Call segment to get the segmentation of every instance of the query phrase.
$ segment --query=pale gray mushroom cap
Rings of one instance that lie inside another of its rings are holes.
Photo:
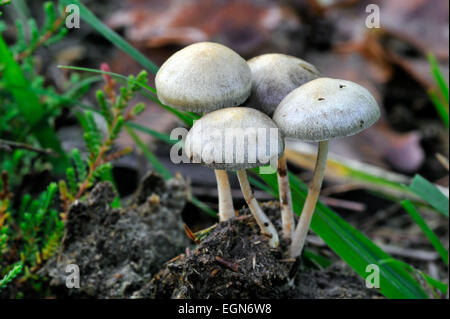
[[[172,55],[161,67],[157,73],[155,81],[158,98],[165,104],[185,111],[202,112],[207,112],[226,107],[241,105],[249,97],[251,90],[251,72],[245,60],[232,50],[220,44],[208,42],[200,42],[188,46]]]
[[[380,110],[375,99],[367,89],[353,82],[338,79],[320,78],[309,82],[294,90],[281,101],[274,114],[273,118],[285,136],[300,139],[304,141],[321,141],[353,135],[369,127],[377,121],[380,116]]]
[[[205,115],[195,123],[187,135],[185,141],[185,151],[187,155],[193,163],[200,163],[204,165],[215,169],[232,170],[239,170],[263,166],[274,160],[278,160],[284,150],[284,145],[283,138],[275,122],[265,114],[253,108],[241,107],[232,107],[218,110]]]
[[[310,81],[319,77],[320,73],[315,66],[301,59],[295,57],[282,54],[265,54],[252,58],[247,62],[252,72],[252,91],[250,97],[244,105],[257,109],[271,116],[278,105],[284,97],[292,91],[305,83]]]

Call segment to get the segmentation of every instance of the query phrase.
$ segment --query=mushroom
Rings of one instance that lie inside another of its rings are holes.
[[[315,66],[301,59],[292,56],[281,54],[274,53],[270,54],[264,54],[253,58],[247,61],[252,74],[252,85],[251,94],[244,106],[255,108],[265,113],[270,116],[272,116],[276,108],[283,98],[292,91],[305,83],[310,81],[319,77],[320,73]]]
[[[265,54],[252,58],[247,62],[252,72],[252,92],[245,105],[251,107],[258,109],[270,116],[272,116],[276,108],[284,97],[292,91],[305,83],[310,81],[319,77],[320,73],[315,66],[301,59],[295,57],[282,54]],[[287,161],[284,153],[278,160],[277,179],[278,179],[280,203],[281,205],[282,233],[284,238],[291,239],[295,224],[292,206],[292,201],[289,183],[289,179],[287,175]]]
[[[223,108],[241,105],[249,96],[251,92],[251,71],[245,60],[232,50],[220,44],[209,42],[200,42],[188,46],[172,55],[161,67],[156,75],[155,82],[158,98],[165,104],[181,110],[196,112],[209,112]]]
[[[248,180],[246,169],[262,166],[273,160],[277,160],[283,152],[284,148],[283,138],[280,136],[278,128],[274,121],[265,114],[253,108],[241,107],[234,107],[217,110],[207,114],[194,123],[185,140],[185,152],[192,162],[197,162],[211,168],[223,170],[236,170],[245,200],[264,235],[270,236],[269,245],[275,249],[279,243],[279,238],[275,227],[263,211],[255,198]]]
[[[232,50],[220,44],[208,42],[200,42],[188,46],[172,55],[161,67],[156,76],[155,83],[159,100],[166,105],[185,111],[205,113],[222,108],[240,105],[247,99],[251,91],[251,72],[245,60]],[[227,173],[222,170],[215,170],[218,187],[219,207],[219,220],[223,221],[235,216],[230,186]]]
[[[325,171],[329,143],[330,139],[353,135],[369,127],[377,121],[380,115],[379,107],[374,97],[363,87],[353,82],[338,79],[320,78],[311,81],[294,90],[283,99],[275,111],[273,118],[285,136],[299,139],[304,141],[319,142],[317,158],[313,176],[309,186],[308,193],[299,222],[293,235],[289,253],[292,258],[300,256],[303,248],[313,214],[319,195]]]

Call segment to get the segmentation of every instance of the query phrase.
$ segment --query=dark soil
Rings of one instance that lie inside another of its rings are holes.
[[[363,280],[344,264],[337,264],[325,270],[309,269],[290,260],[281,252],[286,251],[287,242],[281,241],[279,249],[272,250],[268,245],[267,238],[262,236],[257,225],[247,209],[241,209],[240,217],[218,224],[197,247],[194,251],[183,254],[166,263],[165,267],[140,291],[134,294],[134,298],[288,298],[369,298],[380,297],[377,292],[364,287]],[[275,201],[261,204],[266,214],[272,218],[279,228],[279,205]]]
[[[123,209],[113,209],[110,204],[116,195],[110,183],[99,183],[85,201],[75,203],[68,214],[66,238],[60,256],[55,256],[40,270],[40,274],[49,277],[50,291],[58,297],[97,298],[310,298],[370,298],[379,297],[376,291],[365,288],[363,280],[343,263],[338,263],[326,269],[315,269],[295,263],[284,255],[288,242],[281,240],[279,249],[270,249],[266,236],[262,236],[258,226],[245,207],[240,212],[240,216],[211,228],[195,248],[189,249],[190,244],[184,231],[181,213],[187,202],[187,185],[179,176],[166,182],[158,174],[150,173],[143,180],[130,205]],[[80,271],[80,289],[70,289],[66,288],[66,281],[71,272],[66,272],[66,266],[76,264]],[[279,202],[262,203],[262,208],[280,230]]]
[[[67,224],[67,231],[60,259],[56,257],[50,260],[42,271],[51,278],[50,285],[59,297],[64,296],[106,298],[127,298],[135,291],[141,288],[164,263],[184,250],[188,242],[183,230],[181,212],[187,200],[186,183],[180,178],[175,178],[166,183],[162,178],[152,173],[145,177],[132,205],[122,210],[112,209],[110,204],[116,195],[110,183],[99,183],[84,202],[75,203],[70,209]],[[80,289],[66,289],[66,267],[70,264],[77,264],[80,270]]]

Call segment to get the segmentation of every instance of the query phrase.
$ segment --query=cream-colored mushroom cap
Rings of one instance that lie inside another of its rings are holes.
[[[275,111],[273,118],[285,136],[300,139],[306,141],[320,141],[353,135],[369,127],[377,121],[380,115],[379,107],[375,99],[367,89],[353,82],[344,80],[327,78],[320,78],[311,81],[294,90],[283,99]]]
[[[315,66],[301,59],[295,57],[282,54],[265,54],[252,58],[247,62],[252,72],[252,91],[250,97],[244,105],[257,109],[271,116],[276,108],[283,98],[293,90],[305,83],[319,77],[320,73]]]
[[[185,141],[185,150],[187,155],[193,163],[200,163],[211,168],[227,170],[239,170],[262,166],[268,164],[273,160],[277,160],[283,152],[284,148],[284,144],[283,139],[275,122],[265,114],[253,108],[241,107],[233,107],[217,110],[205,115],[195,123],[187,135]]]
[[[208,42],[200,42],[188,46],[172,55],[161,67],[157,73],[155,81],[158,98],[165,104],[182,110],[198,112],[207,112],[226,107],[241,105],[250,95],[251,87],[251,72],[245,60],[232,50],[220,44]]]

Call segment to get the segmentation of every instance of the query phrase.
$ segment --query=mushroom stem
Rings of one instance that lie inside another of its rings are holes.
[[[300,219],[292,238],[292,242],[289,253],[291,258],[296,258],[301,255],[305,242],[316,205],[320,192],[325,171],[327,159],[329,140],[319,142],[318,153],[312,181],[309,186],[308,193],[301,215]]]
[[[270,220],[260,207],[254,195],[248,180],[247,174],[245,170],[238,170],[237,174],[245,200],[256,221],[260,227],[263,234],[270,237],[269,245],[273,248],[277,248],[279,243],[279,238],[276,230],[274,226]]]
[[[284,239],[291,239],[293,230],[295,228],[295,224],[292,205],[292,199],[289,181],[289,178],[287,172],[287,161],[284,152],[283,155],[279,158],[278,163],[277,177],[278,181],[280,202],[281,206],[282,232]]]
[[[235,212],[233,204],[232,195],[227,172],[224,170],[215,170],[216,177],[218,190],[219,208],[219,221],[225,221],[234,217],[235,217]]]

